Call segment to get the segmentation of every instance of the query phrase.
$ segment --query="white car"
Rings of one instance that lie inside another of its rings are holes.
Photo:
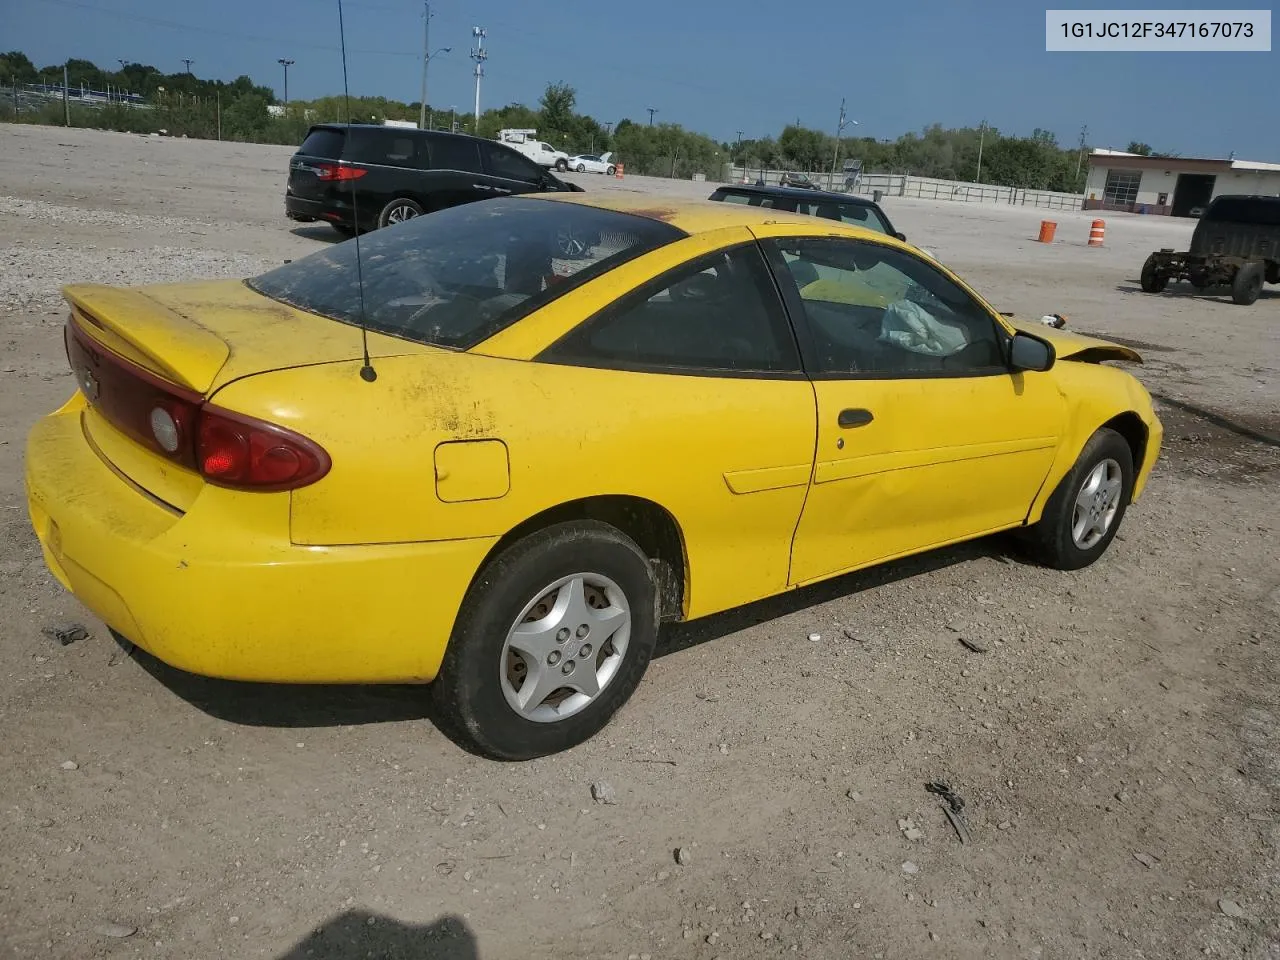
[[[569,158],[568,167],[571,171],[603,174],[612,177],[615,173],[616,167],[611,161],[612,152],[607,152],[601,155],[579,155]]]

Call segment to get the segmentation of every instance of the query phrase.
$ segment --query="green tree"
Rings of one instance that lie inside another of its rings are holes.
[[[1136,141],[1131,141],[1126,148],[1126,152],[1146,156],[1151,156],[1153,152],[1152,147],[1148,144]]]

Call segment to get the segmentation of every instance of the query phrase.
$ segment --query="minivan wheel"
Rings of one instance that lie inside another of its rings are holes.
[[[563,159],[558,159],[555,165],[556,171],[563,172],[567,171],[568,167],[567,161]]]
[[[378,219],[379,228],[390,226],[411,219],[420,215],[424,212],[422,207],[412,199],[406,198],[397,198],[386,205],[381,212]]]
[[[439,674],[429,687],[437,723],[459,744],[489,758],[513,761],[526,760],[569,749],[597,734],[636,689],[651,659],[657,636],[657,588],[652,566],[636,543],[614,527],[592,520],[552,525],[510,545],[480,571],[462,603]]]

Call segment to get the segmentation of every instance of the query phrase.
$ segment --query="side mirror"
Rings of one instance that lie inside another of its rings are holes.
[[[907,238],[905,234],[901,232],[896,232],[894,235],[896,239],[905,242]]]
[[[1052,367],[1056,358],[1055,351],[1052,345],[1046,341],[1020,331],[1013,336],[1010,349],[1010,365],[1016,371],[1044,372]]]

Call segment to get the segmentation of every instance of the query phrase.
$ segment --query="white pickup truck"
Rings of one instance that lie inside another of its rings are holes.
[[[570,158],[566,152],[557,150],[547,143],[536,139],[536,129],[504,129],[499,131],[498,141],[518,151],[541,166],[563,172],[568,170]]]

